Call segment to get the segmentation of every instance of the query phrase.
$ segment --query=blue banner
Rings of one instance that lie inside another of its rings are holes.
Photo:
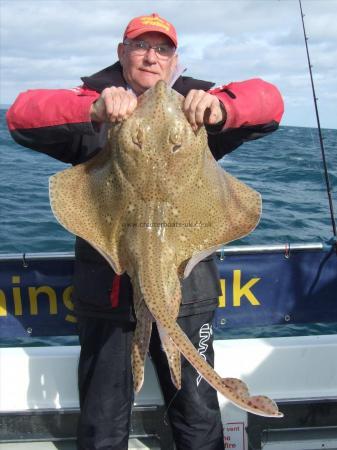
[[[337,256],[335,252],[315,251],[291,252],[289,256],[283,253],[234,255],[226,256],[219,263],[222,290],[223,294],[219,299],[219,307],[216,312],[214,327],[220,327],[225,324],[226,328],[260,326],[291,323],[296,324],[327,322],[337,322]]]
[[[219,306],[216,312],[214,326],[218,328],[249,327],[290,323],[296,324],[324,322],[337,322],[337,255],[332,252],[316,251],[292,252],[288,259],[283,253],[273,253],[234,255],[225,256],[223,260],[218,262],[221,278],[222,295],[219,299]],[[72,291],[73,260],[68,258],[55,258],[40,260],[29,260],[24,264],[22,259],[12,260],[0,260],[0,338],[34,336],[63,336],[76,334],[76,319],[73,312]]]
[[[73,260],[66,258],[65,259],[25,260],[21,259],[6,261],[0,260],[0,338],[34,336],[63,336],[76,334],[76,319],[73,313],[72,293],[73,289],[72,283],[73,265]]]

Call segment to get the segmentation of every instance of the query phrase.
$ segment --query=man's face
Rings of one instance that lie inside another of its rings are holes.
[[[155,85],[158,80],[162,80],[169,82],[177,64],[177,55],[174,54],[168,58],[164,58],[157,55],[154,49],[147,50],[144,54],[140,54],[129,45],[125,45],[120,43],[118,47],[118,56],[123,68],[123,76],[127,82],[136,94],[141,94],[148,89]],[[150,46],[164,45],[173,45],[170,39],[163,34],[156,32],[147,32],[137,37],[134,41],[146,41]]]

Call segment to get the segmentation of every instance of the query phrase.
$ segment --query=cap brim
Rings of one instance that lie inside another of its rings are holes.
[[[156,32],[164,35],[168,37],[176,48],[177,46],[177,41],[170,35],[164,31],[158,29],[157,27],[153,26],[147,26],[146,28],[144,27],[138,30],[136,30],[126,33],[128,34],[123,37],[126,38],[133,39],[138,37],[139,36],[148,32]]]

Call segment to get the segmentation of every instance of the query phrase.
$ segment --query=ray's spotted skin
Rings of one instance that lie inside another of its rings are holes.
[[[183,97],[160,80],[156,85],[139,97],[137,109],[125,122],[112,127],[106,147],[90,161],[54,175],[50,180],[50,201],[55,216],[67,230],[85,239],[104,256],[118,275],[126,271],[132,280],[137,323],[133,343],[132,361],[135,390],[139,391],[143,383],[145,360],[152,328],[152,322],[156,321],[170,368],[172,380],[177,388],[181,388],[181,353],[189,361],[208,383],[241,409],[263,416],[282,417],[275,403],[265,396],[250,396],[247,387],[241,380],[221,377],[208,365],[176,323],[181,299],[180,279],[189,275],[195,265],[222,245],[245,235],[254,229],[260,218],[261,202],[259,194],[222,170],[215,161],[207,145],[207,134],[204,126],[193,132],[182,110]]]

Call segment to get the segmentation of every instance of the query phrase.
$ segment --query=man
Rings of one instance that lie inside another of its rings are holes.
[[[8,124],[13,137],[18,143],[68,163],[77,164],[86,161],[103,148],[106,140],[108,124],[124,120],[130,116],[137,106],[137,97],[161,79],[185,96],[184,109],[187,118],[194,130],[204,124],[209,134],[209,146],[216,160],[233,150],[245,141],[261,137],[277,129],[283,110],[283,102],[277,89],[269,83],[256,79],[215,88],[213,83],[183,76],[176,51],[178,45],[176,32],[172,24],[155,14],[134,18],[127,26],[122,43],[118,45],[118,62],[91,76],[82,78],[83,86],[70,90],[35,90],[21,94],[8,112]],[[133,390],[130,356],[131,341],[135,323],[132,301],[132,289],[127,275],[116,276],[106,261],[82,239],[77,238],[75,247],[74,302],[78,317],[81,352],[78,375],[81,413],[78,430],[78,450],[122,450],[127,448]],[[171,381],[165,354],[161,349],[157,331],[154,327],[150,348],[150,353],[159,376],[177,449],[184,450],[224,450],[221,420],[216,392],[203,380],[199,380],[195,369],[183,359],[182,364],[182,389],[177,391]],[[219,293],[218,276],[214,260],[210,257],[199,263],[182,285],[183,297],[178,322],[197,348],[203,331],[210,328]],[[204,355],[211,365],[214,360],[211,332]]]

